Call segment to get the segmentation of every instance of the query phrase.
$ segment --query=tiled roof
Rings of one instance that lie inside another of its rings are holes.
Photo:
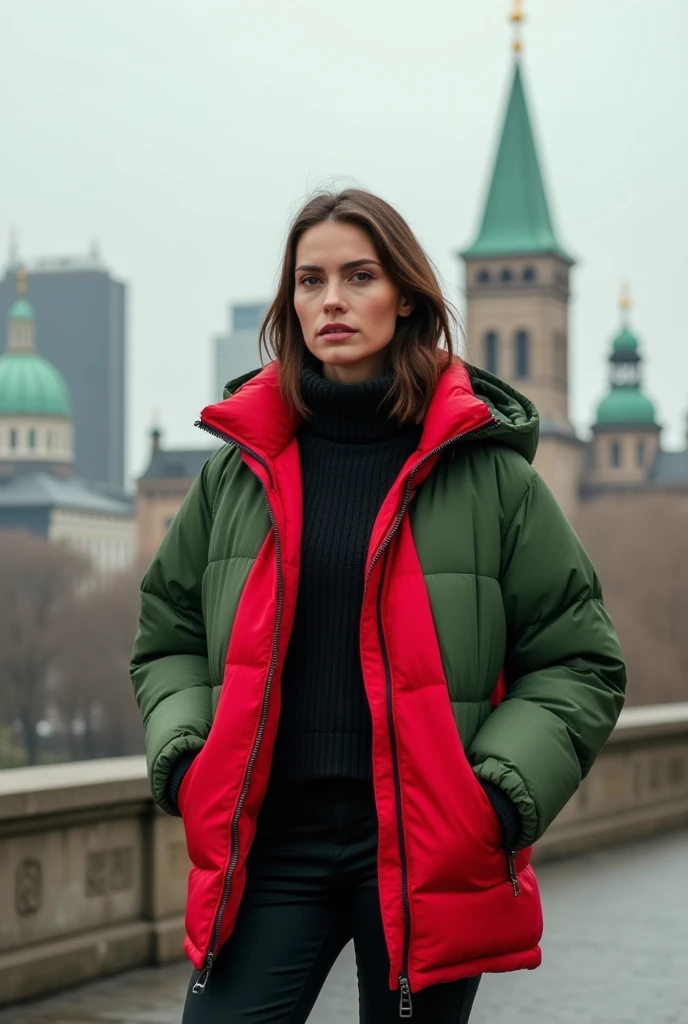
[[[660,451],[656,458],[651,471],[650,480],[655,483],[664,484],[683,484],[688,486],[688,451]]]
[[[100,492],[88,483],[73,477],[60,477],[48,472],[42,472],[18,474],[5,481],[0,481],[0,508],[60,508],[113,516],[130,517],[133,513],[132,503],[126,499],[116,499]]]
[[[153,451],[150,463],[140,479],[144,480],[161,479],[196,479],[207,459],[213,454],[214,448],[192,449],[159,449]]]

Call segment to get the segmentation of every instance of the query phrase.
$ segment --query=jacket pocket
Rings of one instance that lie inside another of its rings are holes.
[[[179,787],[177,797],[177,806],[184,820],[185,812],[189,790],[197,763],[202,753],[202,749],[196,755],[186,771]]]

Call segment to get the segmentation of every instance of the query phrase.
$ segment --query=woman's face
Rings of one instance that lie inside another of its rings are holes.
[[[386,273],[366,232],[355,225],[333,221],[325,221],[305,231],[296,247],[294,305],[308,350],[323,363],[324,375],[329,379],[347,383],[355,383],[381,376],[385,369],[387,348],[395,332],[397,317],[410,315],[412,308]]]

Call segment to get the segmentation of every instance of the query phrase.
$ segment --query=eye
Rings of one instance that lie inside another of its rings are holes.
[[[319,280],[316,276],[312,275],[308,275],[301,279],[300,284],[309,287],[313,286],[313,284],[318,284]]]
[[[354,280],[358,283],[365,283],[369,280],[373,280],[373,276],[369,272],[363,271],[358,271],[353,275],[352,280]]]

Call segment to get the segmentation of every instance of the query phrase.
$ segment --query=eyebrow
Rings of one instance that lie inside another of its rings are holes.
[[[366,265],[371,265],[381,266],[379,261],[369,258],[363,258],[351,261],[341,265],[339,269],[343,271]],[[295,273],[303,271],[318,273],[323,273],[325,268],[315,265],[310,265],[302,264],[295,268]]]

